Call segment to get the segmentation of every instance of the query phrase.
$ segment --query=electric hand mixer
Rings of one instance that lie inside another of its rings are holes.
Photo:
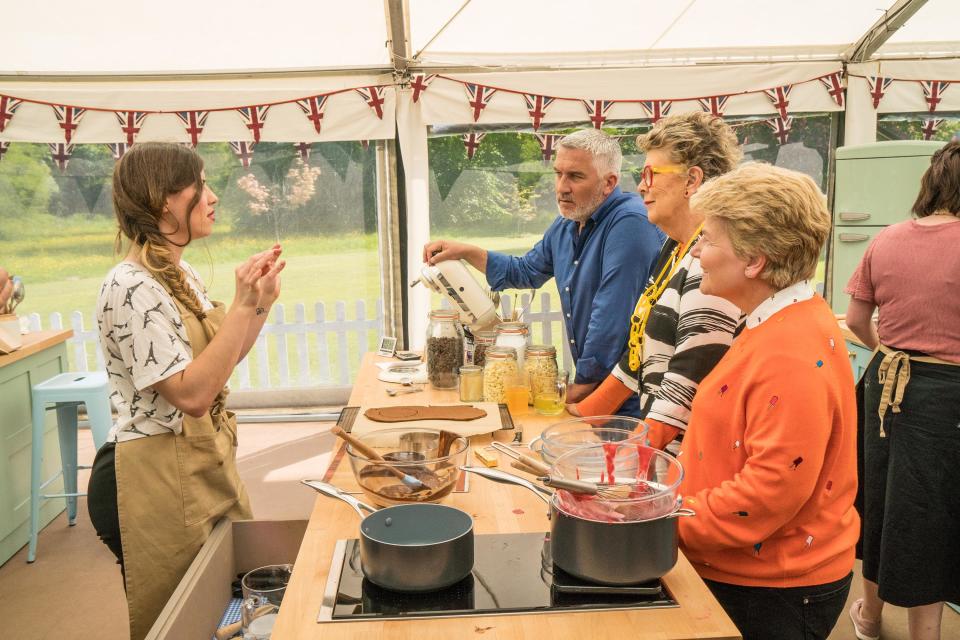
[[[418,283],[422,283],[431,290],[446,297],[461,314],[461,321],[468,325],[473,332],[491,328],[502,321],[497,312],[496,307],[486,289],[476,281],[464,262],[460,260],[448,260],[431,265],[425,263],[421,269],[420,277],[409,286],[413,287]]]

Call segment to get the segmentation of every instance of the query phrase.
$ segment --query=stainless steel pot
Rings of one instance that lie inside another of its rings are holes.
[[[602,522],[579,517],[567,513],[560,506],[556,495],[524,478],[493,469],[466,466],[461,469],[497,482],[523,486],[538,495],[550,508],[549,516],[551,523],[551,549],[554,563],[561,569],[576,577],[599,584],[617,586],[637,584],[660,578],[672,569],[676,562],[678,545],[677,518],[694,515],[693,511],[686,509],[676,509],[670,514],[649,520],[626,522]]]
[[[416,503],[393,506],[377,510],[332,485],[316,480],[302,480],[304,484],[327,496],[346,502],[362,517],[359,542],[362,572],[370,582],[385,589],[402,592],[424,592],[442,589],[459,582],[472,572],[474,560],[473,520],[470,515],[456,508],[432,503]]]

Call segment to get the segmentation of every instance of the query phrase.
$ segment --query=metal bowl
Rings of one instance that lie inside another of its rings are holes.
[[[348,445],[346,449],[354,476],[367,500],[379,506],[388,506],[420,502],[440,502],[454,490],[460,477],[459,467],[466,463],[468,444],[467,437],[457,437],[451,444],[448,456],[438,456],[440,431],[433,429],[396,428],[377,431],[357,438],[378,453],[385,461],[377,461],[365,457]]]

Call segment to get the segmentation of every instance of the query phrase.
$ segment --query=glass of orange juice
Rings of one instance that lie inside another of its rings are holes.
[[[507,405],[511,415],[516,416],[523,415],[528,412],[528,404],[530,395],[530,391],[529,387],[519,375],[508,379],[505,389],[505,397]]]

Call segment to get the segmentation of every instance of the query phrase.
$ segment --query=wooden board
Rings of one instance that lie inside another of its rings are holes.
[[[448,430],[463,436],[486,434],[499,430],[514,430],[514,422],[506,406],[502,404],[480,402],[470,404],[487,412],[487,416],[472,421],[426,420],[392,423],[376,422],[366,417],[363,412],[372,407],[391,406],[385,403],[365,406],[348,406],[343,409],[337,424],[346,431],[354,435],[362,435],[386,429],[407,427]],[[450,402],[441,403],[429,402],[434,405],[450,405]]]

